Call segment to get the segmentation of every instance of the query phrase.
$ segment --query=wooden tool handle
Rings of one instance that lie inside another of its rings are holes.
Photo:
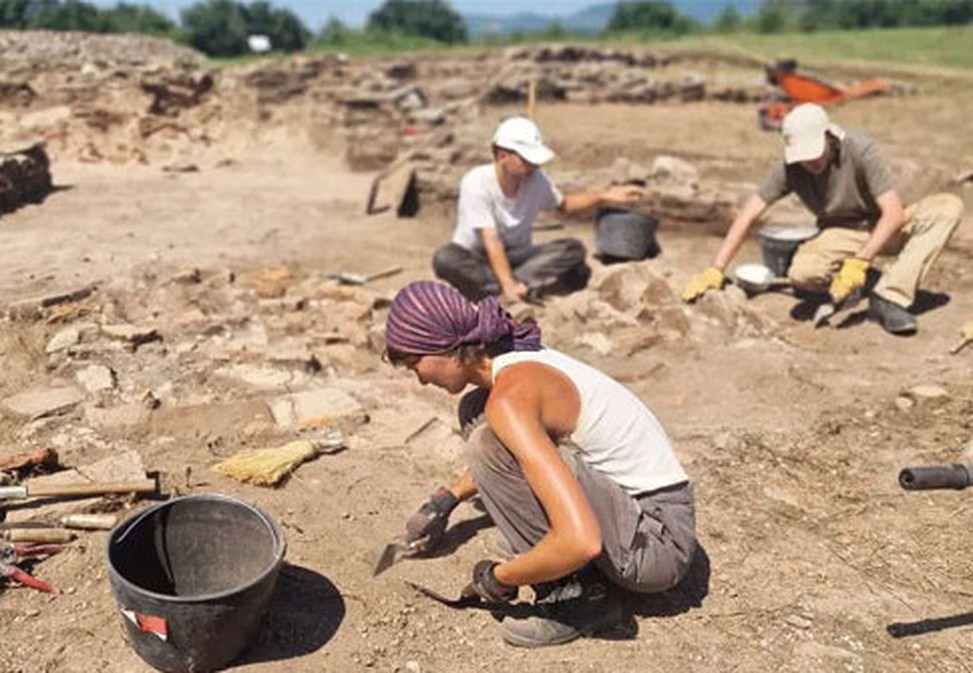
[[[11,542],[24,543],[65,543],[70,542],[75,539],[75,535],[71,531],[53,528],[19,528],[4,531],[3,538]]]
[[[126,482],[52,485],[27,485],[27,491],[28,497],[60,496],[92,496],[114,494],[143,493],[154,493],[157,489],[157,482],[153,478]]]

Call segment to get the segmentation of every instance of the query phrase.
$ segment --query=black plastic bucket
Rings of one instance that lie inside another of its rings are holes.
[[[597,228],[596,239],[597,255],[610,260],[640,260],[658,255],[660,250],[655,238],[655,233],[659,222],[652,216],[642,213],[615,208],[601,208],[596,215],[596,224]]]
[[[814,227],[795,227],[767,226],[760,230],[759,237],[764,265],[772,270],[775,277],[785,277],[791,264],[793,257],[800,245],[819,233],[818,229]]]
[[[131,645],[145,662],[160,670],[174,673],[211,671],[229,664],[248,647],[267,609],[285,553],[285,541],[277,524],[258,508],[228,496],[207,494],[188,496],[161,503],[131,517],[116,528],[109,537],[107,551],[110,584],[120,608]]]

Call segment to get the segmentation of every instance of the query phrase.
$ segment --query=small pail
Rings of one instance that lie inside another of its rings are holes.
[[[760,230],[759,235],[764,265],[772,270],[775,277],[785,277],[789,268],[795,252],[801,244],[818,234],[819,230],[815,227],[795,227],[767,226]]]
[[[655,233],[659,222],[652,216],[642,213],[614,208],[602,208],[597,212],[596,219],[597,231],[596,235],[597,253],[600,257],[615,260],[640,260],[658,255],[660,250],[655,238]]]
[[[229,664],[248,647],[267,609],[285,553],[285,542],[277,524],[258,508],[226,495],[206,494],[178,498],[154,506],[129,518],[111,533],[107,545],[109,581],[121,611],[130,644],[146,663],[160,670],[175,673],[209,672]]]

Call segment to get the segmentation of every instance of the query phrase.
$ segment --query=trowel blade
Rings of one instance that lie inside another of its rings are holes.
[[[826,324],[836,311],[836,306],[832,303],[828,302],[821,305],[816,309],[813,319],[815,327],[821,327]]]
[[[407,544],[399,541],[392,541],[385,546],[378,557],[373,569],[373,577],[377,576],[392,566],[406,556],[412,555],[421,549],[418,543]]]

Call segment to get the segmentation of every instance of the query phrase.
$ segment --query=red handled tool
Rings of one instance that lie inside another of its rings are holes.
[[[60,590],[47,582],[36,578],[14,565],[18,560],[34,558],[43,556],[47,557],[59,553],[64,549],[63,545],[52,544],[44,545],[27,545],[0,543],[0,575],[20,584],[43,592],[59,594]]]

